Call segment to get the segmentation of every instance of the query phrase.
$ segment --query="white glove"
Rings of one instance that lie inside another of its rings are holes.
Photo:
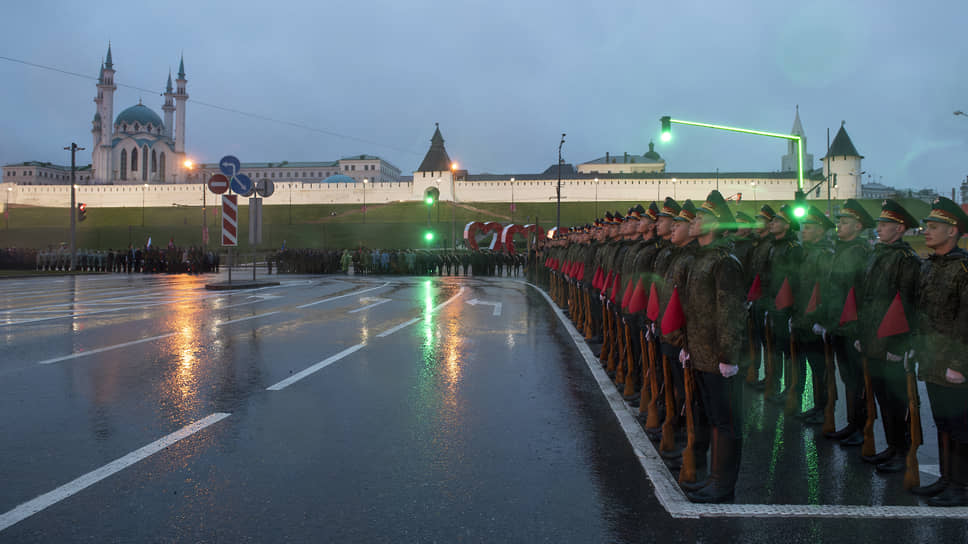
[[[945,377],[948,382],[956,384],[960,384],[964,383],[966,379],[964,375],[960,372],[947,368],[946,370]]]
[[[744,308],[748,311],[752,308],[753,302],[754,301],[746,301],[744,304]]]
[[[598,297],[601,303],[604,303],[605,299],[605,298],[604,294],[600,293]]]
[[[916,354],[916,351],[912,348],[906,355],[906,356],[909,360],[913,360]]]
[[[887,352],[886,355],[886,360],[892,362],[899,362],[903,361],[903,357],[889,352]]]
[[[652,323],[651,323],[650,327],[653,337],[658,337],[658,334],[655,321]]]
[[[788,320],[788,329],[791,335],[793,332],[793,320],[791,316]]]
[[[859,352],[861,352],[862,351],[861,344],[859,340],[855,340],[854,345],[855,350]]]
[[[689,353],[684,349],[681,349],[679,355],[679,360],[683,367],[684,369],[686,366],[687,361],[689,361],[690,357]]]
[[[647,325],[645,329],[645,338],[647,342],[651,342],[653,340],[654,336],[652,331],[652,327],[651,325]]]
[[[724,363],[719,363],[719,370],[722,376],[726,378],[730,378],[738,373],[739,369],[738,365],[731,365]]]
[[[764,328],[767,328],[768,326],[768,319],[769,313],[768,311],[764,311],[764,318],[763,322],[764,324]]]
[[[819,324],[815,323],[812,328],[812,331],[817,335],[822,337],[826,335],[826,329]]]

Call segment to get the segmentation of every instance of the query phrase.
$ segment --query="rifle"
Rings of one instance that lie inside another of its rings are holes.
[[[654,341],[648,341],[648,349],[650,369],[650,383],[651,391],[650,400],[647,411],[646,429],[657,429],[661,424],[659,417],[658,403],[660,395],[657,374],[657,362]]]
[[[651,370],[648,364],[647,359],[648,354],[644,331],[640,328],[639,333],[641,349],[640,352],[640,364],[642,376],[642,386],[640,392],[639,414],[646,414],[648,410],[648,406],[652,401],[649,385],[651,376]]]
[[[905,353],[904,360],[906,375],[911,443],[906,459],[906,470],[903,483],[905,491],[920,486],[919,471],[919,466],[917,458],[917,449],[923,442],[916,378],[913,367],[913,360],[910,369],[907,353]]]
[[[613,339],[612,349],[610,349],[606,369],[610,372],[616,371],[616,357],[621,347],[621,338],[619,330],[620,324],[617,319],[617,314],[613,311],[611,316]]]
[[[628,326],[620,316],[617,323],[619,335],[622,341],[621,347],[617,357],[615,381],[616,385],[624,385],[627,368],[629,331]]]
[[[612,336],[610,324],[609,313],[606,304],[602,303],[602,317],[603,339],[602,349],[600,353],[600,362],[603,366],[606,364],[610,350],[611,350]]]
[[[755,348],[753,327],[754,325],[752,317],[748,315],[748,328],[748,340],[750,356],[750,366],[747,373],[746,379],[746,383],[753,384],[758,381],[759,369],[759,365],[760,361],[756,359],[756,352]]]
[[[801,379],[799,366],[797,358],[798,355],[796,347],[795,332],[790,332],[790,367],[791,371],[790,382],[788,388],[785,406],[785,415],[792,415],[799,411],[801,397],[798,391]]]
[[[766,385],[764,393],[765,398],[775,395],[776,391],[776,386],[774,378],[775,374],[775,365],[773,349],[772,329],[768,318],[765,318],[764,334],[765,334],[767,347],[765,377]]]
[[[670,452],[675,448],[674,425],[674,420],[676,416],[673,386],[670,364],[667,355],[662,355],[663,362],[664,386],[665,392],[664,396],[665,400],[666,410],[665,420],[662,425],[662,436],[659,449],[663,452]]]
[[[835,421],[835,404],[837,397],[837,390],[834,364],[831,344],[824,339],[826,377],[827,397],[824,409],[824,420],[822,430],[825,433],[831,433],[836,430]]]
[[[590,295],[588,291],[584,291],[585,311],[585,327],[584,331],[585,339],[588,340],[592,339],[594,335],[592,313]]]
[[[634,388],[637,381],[636,365],[631,342],[631,328],[627,323],[625,327],[626,331],[627,358],[625,378],[625,389],[623,395],[626,396],[630,396],[634,394],[635,390]],[[642,401],[640,396],[640,406]]]
[[[866,408],[867,414],[863,434],[864,439],[862,447],[862,456],[871,456],[875,455],[874,429],[874,421],[876,418],[876,408],[872,383],[867,356],[863,356],[862,361],[864,378],[866,401]]]
[[[687,431],[687,443],[682,453],[682,465],[679,475],[679,483],[695,482],[696,478],[695,439],[695,430],[692,404],[694,393],[694,379],[692,367],[684,368],[685,412]]]

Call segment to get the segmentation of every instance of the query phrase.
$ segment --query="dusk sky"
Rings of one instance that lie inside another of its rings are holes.
[[[204,1],[149,4],[126,2],[6,2],[3,11],[0,58],[0,165],[31,160],[70,164],[64,147],[74,141],[88,149],[77,162],[89,164],[96,78],[110,39],[116,73],[115,115],[140,99],[160,115],[164,82],[184,51],[189,93],[186,150],[199,161],[214,162],[227,153],[246,161],[323,161],[360,153],[379,155],[410,174],[420,163],[438,121],[451,157],[472,173],[537,173],[555,163],[561,132],[568,133],[562,157],[574,164],[610,153],[644,153],[653,138],[670,171],[778,171],[786,141],[678,126],[672,143],[658,142],[660,115],[788,133],[798,104],[815,168],[842,120],[863,159],[864,179],[902,188],[934,188],[947,195],[968,176],[968,117],[952,115],[955,110],[968,110],[968,57],[963,36],[968,20],[968,2],[961,0],[909,3],[876,1],[736,2],[705,1],[601,3],[563,1],[407,2],[244,2]],[[84,74],[86,79],[7,60],[14,59]],[[284,124],[218,109],[212,105],[298,125]]]

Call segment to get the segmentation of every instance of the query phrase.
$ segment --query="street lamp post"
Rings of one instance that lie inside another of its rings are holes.
[[[72,142],[70,146],[63,149],[71,151],[71,172],[70,185],[71,189],[70,218],[70,244],[71,260],[70,265],[71,271],[74,271],[76,260],[76,188],[75,183],[76,161],[76,152],[85,149]]]
[[[142,217],[141,226],[144,227],[145,225],[145,192],[148,185],[146,182],[144,185],[143,183],[142,200]]]
[[[596,176],[596,178],[594,178],[595,186],[595,208],[594,217],[598,219],[598,192],[599,180]]]
[[[677,201],[676,188],[677,179],[672,177],[671,183],[672,183],[673,191],[673,199]]]
[[[561,173],[562,157],[561,155],[562,147],[565,142],[565,138],[566,134],[562,132],[562,136],[558,148],[558,161],[557,165],[558,175],[558,179],[556,193],[557,198],[556,209],[556,232],[560,231],[560,218],[561,196]]]
[[[756,196],[756,192],[757,182],[753,180],[750,184],[752,188],[753,192],[753,199],[755,205],[757,199]]]
[[[12,191],[12,187],[7,187],[6,200],[4,211],[6,224],[6,229],[9,230],[9,196]]]
[[[514,213],[515,209],[514,196],[514,186],[515,178],[511,176],[510,180],[511,198],[510,214],[510,218],[512,225],[514,222]]]
[[[452,234],[451,232],[452,249],[456,249],[456,206],[457,202],[456,193],[456,182],[455,184],[456,173],[458,166],[457,162],[452,162],[450,167],[451,171],[452,199],[452,204],[451,208],[452,212]]]
[[[368,182],[368,178],[364,178],[363,181],[363,222],[365,225],[366,221],[366,187]]]

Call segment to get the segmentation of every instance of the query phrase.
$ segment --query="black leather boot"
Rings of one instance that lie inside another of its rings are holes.
[[[712,461],[712,469],[708,484],[694,492],[687,492],[687,498],[691,501],[697,503],[719,503],[734,499],[735,486],[738,475],[741,456],[741,441],[730,437],[714,429],[713,434],[713,443],[716,454]]]
[[[894,456],[896,451],[893,446],[888,446],[885,450],[872,456],[866,456],[862,455],[861,458],[864,462],[877,465],[885,462],[889,460]]]
[[[933,483],[928,485],[916,487],[911,489],[911,493],[920,496],[934,496],[942,492],[949,484],[950,480],[951,464],[950,460],[951,452],[950,434],[939,431],[938,433],[940,477]]]
[[[951,507],[968,506],[968,443],[960,443],[951,439],[951,456],[949,462],[951,466],[951,473],[949,485],[939,494],[928,499],[927,503],[932,506]]]

